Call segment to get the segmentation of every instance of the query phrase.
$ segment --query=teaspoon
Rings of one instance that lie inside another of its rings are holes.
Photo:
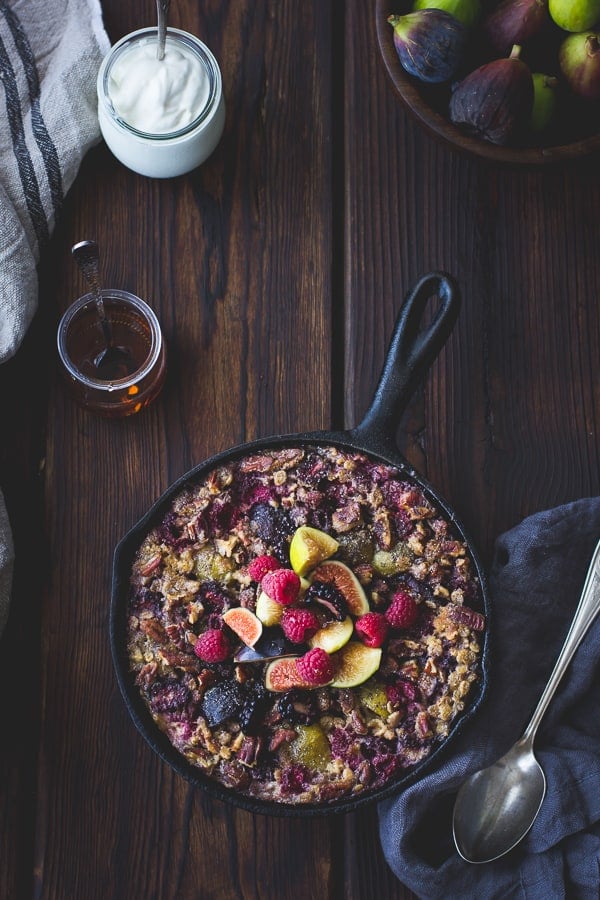
[[[507,753],[491,766],[475,773],[461,786],[456,799],[453,816],[453,832],[455,845],[461,857],[472,864],[490,862],[509,852],[523,839],[532,826],[540,810],[546,791],[545,775],[533,752],[533,743],[537,729],[551,699],[574,654],[588,630],[600,608],[600,542],[595,549],[576,611],[568,633],[552,673],[525,732]]]
[[[156,0],[158,24],[158,36],[157,59],[160,60],[164,59],[167,27],[167,22],[170,4],[170,0]]]
[[[124,377],[135,371],[137,367],[128,350],[114,345],[111,324],[106,314],[100,285],[99,268],[99,248],[95,241],[85,240],[74,245],[71,252],[92,291],[104,339],[105,346],[93,360],[98,376],[104,380],[111,380]]]

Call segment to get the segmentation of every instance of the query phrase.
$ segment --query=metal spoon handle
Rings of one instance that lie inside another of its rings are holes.
[[[162,60],[165,54],[165,46],[167,27],[167,22],[170,4],[170,0],[156,0],[158,23],[158,36],[157,59]]]
[[[523,735],[522,742],[532,742],[542,718],[574,654],[597,614],[600,609],[600,541],[594,552],[586,577],[581,597],[568,633],[554,668],[531,719]]]
[[[103,331],[104,336],[107,346],[112,346],[112,336],[110,324],[106,315],[102,295],[100,289],[99,266],[99,251],[98,244],[94,241],[87,240],[78,243],[73,246],[71,251],[74,258],[92,291]]]

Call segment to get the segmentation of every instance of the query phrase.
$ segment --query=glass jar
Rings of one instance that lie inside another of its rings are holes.
[[[167,30],[165,52],[184,59],[194,80],[199,86],[197,102],[188,122],[181,109],[183,121],[174,126],[169,126],[167,117],[165,127],[145,129],[131,123],[132,115],[119,110],[116,100],[117,83],[114,76],[118,73],[120,89],[127,95],[129,77],[132,85],[140,76],[139,54],[146,57],[145,62],[150,66],[150,55],[155,61],[158,36],[156,28],[144,28],[126,35],[114,45],[101,64],[97,81],[99,128],[110,150],[128,168],[147,177],[168,178],[189,172],[205,161],[215,149],[222,135],[225,122],[225,107],[220,69],[211,51],[196,37],[184,31],[171,28]],[[142,81],[142,101],[152,115],[153,123],[174,92],[171,85],[163,84],[169,73],[166,67],[156,76],[164,82]],[[190,77],[181,77],[178,81],[189,86]],[[148,97],[143,96],[143,90],[148,90]],[[155,66],[163,64],[156,61]]]
[[[159,394],[166,378],[166,349],[158,320],[152,309],[139,297],[118,289],[105,289],[100,292],[106,322],[104,328],[95,295],[89,293],[79,298],[66,310],[59,323],[57,338],[58,351],[65,378],[77,403],[89,411],[111,418],[133,415],[149,405]],[[110,345],[107,351],[107,326],[110,334]]]

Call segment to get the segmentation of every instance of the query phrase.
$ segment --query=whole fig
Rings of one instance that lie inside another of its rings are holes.
[[[552,18],[559,27],[571,32],[581,32],[586,31],[600,22],[600,0],[549,0],[549,11]]]
[[[503,145],[513,143],[529,130],[533,105],[534,91],[531,73],[526,64],[518,58],[520,47],[515,47],[509,57],[492,61],[481,66],[465,77],[454,90],[450,100],[450,117],[453,123],[464,126],[466,131],[496,144]]]
[[[556,77],[547,75],[542,73],[533,73],[534,97],[531,121],[531,132],[537,134],[546,130],[552,122],[556,109],[556,102],[557,90],[559,82]]]
[[[567,81],[573,92],[586,99],[595,100],[600,98],[600,33],[589,32],[578,34],[572,34],[565,38],[559,49],[559,61],[560,67]]]
[[[499,53],[506,54],[516,44],[521,44],[536,35],[548,19],[548,0],[503,0],[485,19],[481,28],[491,44]]]
[[[449,13],[436,9],[426,9],[402,15],[390,15],[387,20],[394,28],[394,44],[401,64],[406,71],[420,80],[429,83],[439,83],[450,80],[456,72],[462,60],[467,36],[467,28]]]
[[[415,0],[413,7],[414,11],[435,8],[443,10],[449,13],[464,24],[468,28],[473,26],[479,18],[481,13],[481,5],[480,0]]]

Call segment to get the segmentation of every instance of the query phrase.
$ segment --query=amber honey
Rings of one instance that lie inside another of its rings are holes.
[[[121,417],[137,413],[155,399],[163,385],[166,373],[166,356],[163,338],[156,316],[146,303],[128,292],[116,290],[103,290],[102,299],[106,321],[102,322],[95,299],[90,293],[79,299],[67,311],[59,323],[58,338],[59,354],[67,381],[77,402],[86,409],[107,417]]]

